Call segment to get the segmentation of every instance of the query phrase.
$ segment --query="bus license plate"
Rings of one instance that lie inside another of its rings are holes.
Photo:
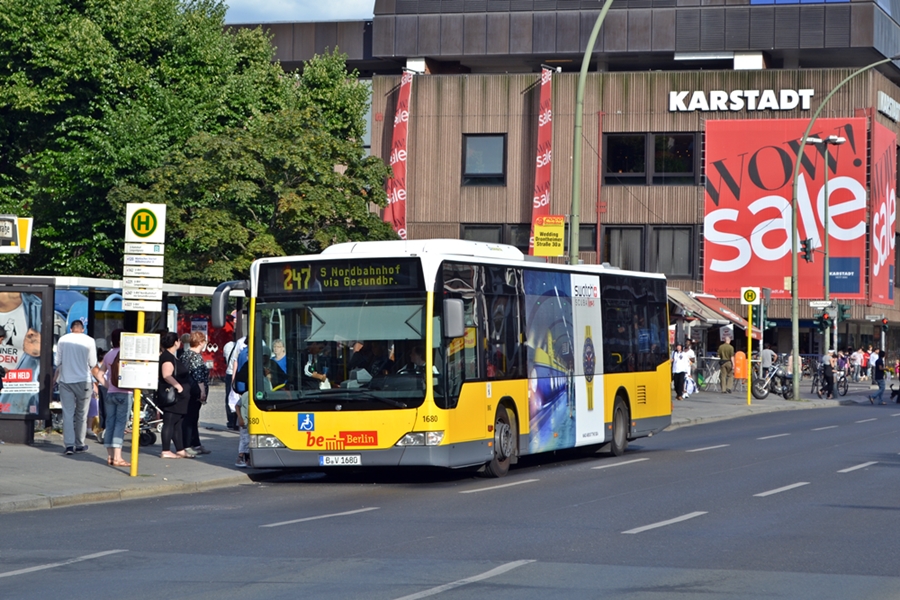
[[[361,465],[361,455],[319,455],[319,466],[357,466]]]

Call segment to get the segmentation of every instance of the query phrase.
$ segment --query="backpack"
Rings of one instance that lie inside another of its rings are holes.
[[[238,355],[237,360],[237,368],[235,372],[232,387],[237,394],[242,394],[246,392],[248,388],[249,352],[249,347],[245,346]]]
[[[110,375],[108,382],[117,387],[118,387],[120,366],[120,360],[121,350],[116,348],[116,357],[110,365],[109,371]]]

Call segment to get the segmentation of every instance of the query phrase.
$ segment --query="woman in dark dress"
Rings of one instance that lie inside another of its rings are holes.
[[[183,440],[186,453],[195,455],[211,453],[200,443],[199,432],[199,420],[201,408],[206,402],[209,384],[209,370],[202,356],[207,344],[206,335],[200,331],[194,331],[189,336],[189,348],[185,348],[180,359],[191,375],[190,394],[190,401],[187,415],[183,421]]]
[[[160,344],[163,349],[160,355],[159,370],[159,382],[158,389],[161,394],[166,387],[173,386],[176,393],[176,402],[170,406],[160,407],[163,411],[163,428],[161,433],[162,449],[161,457],[170,459],[177,458],[194,458],[186,452],[182,432],[182,422],[188,411],[190,399],[191,377],[188,369],[174,357],[181,343],[178,334],[171,332],[161,334]],[[175,446],[175,453],[171,452],[170,445],[173,441]]]

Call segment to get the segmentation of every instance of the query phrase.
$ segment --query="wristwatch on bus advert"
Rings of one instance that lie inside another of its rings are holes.
[[[587,404],[589,412],[593,410],[593,384],[596,362],[596,358],[593,344],[591,336],[591,327],[586,325],[585,332],[585,338],[583,350],[583,367],[587,390]]]

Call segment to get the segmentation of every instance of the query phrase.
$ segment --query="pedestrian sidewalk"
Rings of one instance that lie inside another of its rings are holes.
[[[53,508],[85,503],[130,499],[180,493],[189,493],[249,483],[268,472],[236,468],[238,433],[226,429],[222,387],[211,390],[211,401],[201,410],[201,441],[212,453],[192,459],[160,459],[160,443],[140,448],[138,477],[130,477],[130,468],[114,468],[107,465],[105,447],[90,438],[88,453],[65,456],[61,433],[36,434],[34,446],[0,444],[0,512]],[[867,384],[851,384],[847,397],[831,400],[820,399],[809,393],[810,383],[804,380],[800,401],[790,401],[771,395],[763,400],[753,399],[748,407],[746,391],[727,394],[715,392],[700,392],[683,401],[673,401],[672,429],[701,423],[734,418],[762,412],[826,407],[855,403],[868,404],[866,396],[871,393]],[[130,440],[126,439],[126,460],[130,460]]]

